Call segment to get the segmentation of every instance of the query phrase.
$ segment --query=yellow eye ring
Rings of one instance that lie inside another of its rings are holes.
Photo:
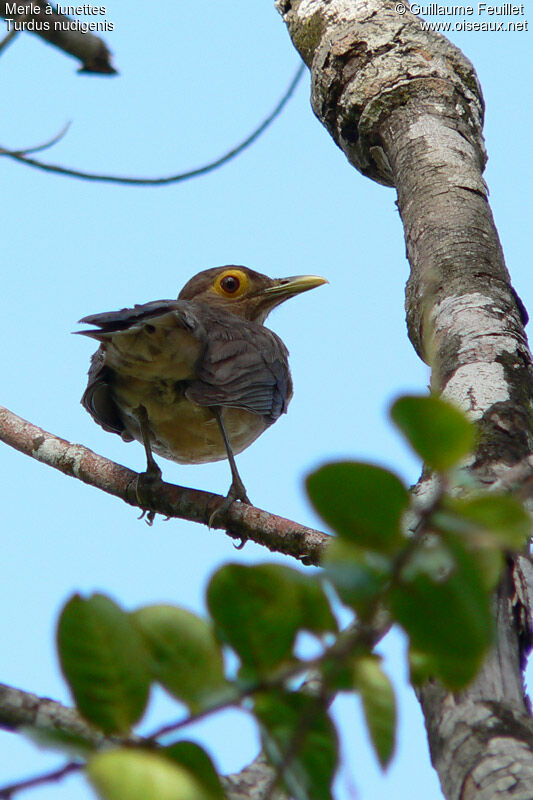
[[[218,294],[226,298],[232,299],[240,297],[249,289],[250,282],[248,277],[244,271],[235,268],[226,270],[217,277],[213,286],[214,291]]]

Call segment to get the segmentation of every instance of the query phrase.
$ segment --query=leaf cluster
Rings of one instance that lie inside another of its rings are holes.
[[[389,764],[395,748],[396,708],[394,689],[373,649],[376,637],[371,636],[378,614],[384,613],[407,633],[412,682],[436,677],[451,689],[460,689],[473,679],[493,639],[490,595],[498,581],[506,552],[522,548],[530,532],[530,518],[511,496],[480,493],[460,484],[460,467],[475,445],[475,430],[460,411],[435,397],[403,397],[393,405],[390,417],[436,477],[436,492],[422,510],[411,509],[409,490],[399,477],[379,466],[354,462],[327,463],[307,478],[307,490],[313,506],[335,533],[320,572],[309,574],[277,564],[227,564],[214,574],[207,589],[208,619],[171,605],[150,605],[128,613],[106,595],[74,596],[66,604],[59,620],[57,638],[61,667],[80,713],[106,735],[122,738],[114,748],[88,754],[86,773],[99,796],[107,800],[215,800],[223,796],[220,780],[206,750],[179,736],[188,723],[233,704],[253,715],[260,731],[264,752],[274,768],[275,777],[296,800],[328,800],[338,760],[337,734],[328,707],[337,691],[357,693],[361,699],[371,740],[381,766]],[[160,685],[187,709],[179,722],[135,742],[131,734],[145,713],[153,685]],[[335,611],[338,600],[353,612],[354,625],[339,633]],[[300,644],[304,632],[315,639],[318,655],[305,659]],[[230,651],[239,665],[235,673],[225,667]],[[178,736],[173,744],[163,746],[160,739],[171,731]]]

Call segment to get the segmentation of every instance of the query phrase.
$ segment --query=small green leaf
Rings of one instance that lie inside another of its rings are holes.
[[[180,766],[159,753],[144,751],[140,749],[118,749],[99,753],[89,760],[86,774],[101,800],[218,800],[219,796],[206,789],[189,770]]]
[[[451,537],[444,542],[437,536],[428,536],[418,547],[403,570],[401,576],[390,592],[391,611],[409,635],[412,648],[420,654],[424,654],[433,660],[436,675],[450,688],[459,689],[472,680],[480,666],[492,640],[493,626],[489,597],[476,556]]]
[[[468,498],[447,498],[444,508],[444,513],[434,515],[436,524],[445,528],[454,524],[460,529],[456,532],[462,533],[477,546],[497,547],[509,550],[522,550],[531,534],[532,525],[530,516],[519,501],[510,495],[486,494]],[[450,512],[455,516],[453,520],[448,519]]]
[[[294,569],[276,564],[276,568],[288,583],[292,584],[296,590],[298,595],[299,620],[298,627],[319,635],[328,632],[337,632],[338,626],[320,577],[317,573],[310,575]]]
[[[411,645],[409,648],[408,658],[410,670],[410,679],[413,686],[419,686],[421,685],[438,673],[438,667],[435,665],[434,660],[431,656],[424,652],[419,651]]]
[[[264,750],[271,763],[277,768],[282,769],[282,777],[291,796],[296,800],[330,800],[332,782],[337,764],[338,750],[336,731],[328,715],[317,698],[298,693],[287,693],[276,690],[256,696],[255,712],[260,724]]]
[[[204,749],[195,743],[188,741],[182,740],[160,750],[160,754],[171,760],[175,763],[187,769],[196,779],[214,800],[224,800],[225,796],[220,780],[212,761]]]
[[[196,711],[203,707],[210,697],[225,687],[222,653],[211,626],[207,621],[181,608],[168,605],[152,605],[140,609],[130,616],[140,632],[151,656],[151,668],[154,679],[158,681],[173,695],[187,704],[191,711]]]
[[[266,671],[290,656],[300,617],[298,606],[298,592],[294,586],[286,582],[281,570],[274,565],[263,565],[252,567],[236,564],[229,564],[217,571],[208,586],[207,599],[209,610],[223,637],[234,649],[248,668],[259,673]]]
[[[392,406],[390,414],[393,421],[406,437],[414,450],[423,460],[427,466],[441,472],[448,470],[472,451],[475,441],[475,428],[458,408],[433,395],[428,396],[405,396],[398,399]]]
[[[326,630],[336,630],[336,623],[326,598],[317,578],[305,576],[295,570],[273,564],[267,564],[250,567],[238,564],[229,564],[218,571],[213,577],[207,591],[207,601],[210,612],[222,636],[239,655],[248,672],[264,673],[282,661],[291,657],[293,645],[298,631],[303,628],[320,633]]]
[[[35,744],[38,748],[61,752],[68,754],[71,758],[86,757],[97,748],[97,744],[95,738],[89,739],[79,735],[58,729],[42,728],[33,727],[28,725],[17,730],[24,735]]]
[[[387,557],[373,551],[367,551],[340,539],[333,539],[327,547],[322,563],[326,577],[331,581],[342,601],[362,614],[368,605],[384,588],[390,579],[392,571],[392,561]]]
[[[467,550],[475,554],[476,564],[483,587],[486,592],[491,592],[495,590],[500,581],[503,569],[505,565],[505,558],[502,550],[485,547],[479,548],[473,548],[467,542]]]
[[[106,733],[127,733],[133,724],[140,719],[147,704],[150,682],[147,661],[147,654],[140,635],[127,614],[123,611],[109,598],[100,594],[94,594],[87,600],[75,594],[68,602],[62,611],[58,625],[57,636],[58,649],[62,671],[70,687],[79,710],[87,720],[100,728]]]
[[[394,753],[396,733],[396,700],[393,686],[381,667],[377,657],[370,655],[357,658],[354,664],[354,679],[355,687],[360,693],[368,729],[373,746],[381,766],[385,768],[389,763]]]
[[[338,462],[325,465],[308,476],[306,483],[308,494],[315,509],[338,535],[363,547],[386,553],[395,552],[404,542],[400,529],[401,516],[407,507],[409,499],[407,489],[396,475],[378,466],[355,462]]]

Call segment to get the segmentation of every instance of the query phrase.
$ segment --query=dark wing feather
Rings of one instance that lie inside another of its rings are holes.
[[[127,434],[118,409],[114,401],[108,382],[109,370],[105,364],[105,352],[102,346],[92,355],[88,376],[88,384],[80,402],[94,419],[104,430],[117,433],[127,441],[132,441],[132,437]]]
[[[110,333],[128,329],[142,322],[146,322],[150,317],[157,317],[172,311],[181,311],[185,304],[175,300],[159,300],[137,305],[132,308],[125,308],[118,311],[106,312],[87,316],[79,320],[80,323],[94,325],[103,331]],[[91,331],[79,331],[80,334],[90,336],[95,333]]]
[[[88,384],[81,400],[82,405],[105,430],[119,434],[129,442],[133,438],[127,433],[119,408],[114,399],[110,384],[112,370],[106,365],[106,345],[116,334],[137,328],[142,329],[142,325],[155,321],[159,324],[164,324],[167,316],[172,315],[172,324],[191,330],[196,329],[199,337],[203,330],[196,319],[190,303],[171,300],[159,300],[116,311],[92,315],[82,318],[80,322],[97,326],[100,330],[90,330],[77,332],[102,342],[101,346],[92,357],[88,377]]]
[[[135,306],[134,308],[83,317],[81,322],[97,326],[101,330],[80,332],[104,342],[92,359],[87,388],[82,399],[83,406],[104,429],[128,436],[109,387],[110,368],[105,364],[106,343],[116,334],[148,324],[153,320],[163,324],[165,315],[171,314],[175,323],[189,330],[202,346],[201,354],[194,368],[196,379],[189,382],[185,393],[190,400],[202,406],[223,406],[246,409],[263,417],[269,425],[286,411],[292,395],[292,383],[288,363],[288,351],[278,336],[258,323],[250,322],[225,311],[194,301],[183,301],[162,300]]]
[[[216,315],[206,315],[207,338],[203,355],[196,366],[197,380],[192,382],[186,392],[190,399],[202,406],[217,405],[246,409],[262,416],[270,425],[285,411],[292,396],[292,383],[288,363],[288,351],[279,337],[267,328],[219,311]]]

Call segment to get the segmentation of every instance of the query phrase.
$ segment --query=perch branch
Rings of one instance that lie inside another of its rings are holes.
[[[138,473],[105,458],[79,444],[73,444],[41,429],[0,406],[0,440],[21,452],[68,475],[120,498],[130,505],[141,508],[137,496],[137,485]],[[265,546],[271,550],[292,556],[307,564],[318,564],[326,544],[330,537],[326,534],[246,504],[234,502],[225,513],[217,515],[214,527],[223,529],[233,538],[243,540],[249,539]],[[222,496],[204,491],[163,483],[150,498],[149,510],[170,517],[208,524],[211,516],[222,500]]]

